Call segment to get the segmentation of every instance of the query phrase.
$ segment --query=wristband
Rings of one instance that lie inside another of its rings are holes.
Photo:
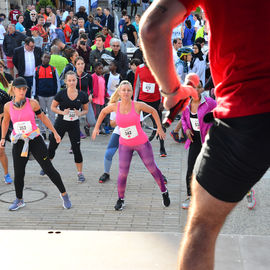
[[[179,88],[180,90],[181,85],[180,85],[176,87],[173,92],[169,93],[167,93],[162,90],[160,92],[163,97],[168,97],[175,96],[178,92]]]

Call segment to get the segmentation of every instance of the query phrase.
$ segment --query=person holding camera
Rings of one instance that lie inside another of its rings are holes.
[[[84,33],[80,34],[77,44],[73,44],[72,47],[77,51],[79,56],[80,56],[84,59],[85,65],[85,71],[89,71],[90,69],[90,64],[89,59],[91,51],[91,47],[87,45],[87,41],[88,39],[87,34]]]

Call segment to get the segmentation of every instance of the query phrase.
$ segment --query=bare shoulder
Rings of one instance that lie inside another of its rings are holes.
[[[115,111],[116,113],[117,110],[118,102],[114,103],[112,103],[107,106],[111,108],[110,109],[111,111]]]
[[[143,112],[146,104],[143,102],[134,101],[134,103],[135,111],[139,114],[142,110]]]
[[[4,106],[4,111],[10,112],[9,111],[10,105],[12,101],[7,102]]]
[[[29,99],[30,104],[33,110],[35,111],[39,109],[40,107],[39,102],[37,100],[33,99]]]

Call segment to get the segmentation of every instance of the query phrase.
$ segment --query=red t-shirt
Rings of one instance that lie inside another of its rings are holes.
[[[17,20],[17,15],[22,14],[19,10],[11,10],[9,14],[9,18],[11,22],[11,24],[15,24],[16,26]]]
[[[159,87],[156,81],[148,67],[143,64],[139,66],[138,66],[136,70],[134,84],[134,96],[133,94],[134,98],[139,90],[138,99],[145,102],[153,102],[159,100],[160,100],[161,96],[159,89]]]
[[[217,106],[214,112],[215,117],[220,118],[230,118],[270,112],[270,54],[267,47],[270,43],[270,20],[265,16],[265,12],[270,9],[270,0],[259,0],[255,1],[251,0],[179,0],[187,9],[187,15],[199,5],[203,8],[210,25],[210,45],[209,58],[213,80],[216,87],[215,92],[217,99]]]
[[[66,42],[70,42],[70,37],[67,36],[67,32],[69,32],[70,35],[72,32],[71,27],[67,24],[66,24],[63,32],[64,32]]]

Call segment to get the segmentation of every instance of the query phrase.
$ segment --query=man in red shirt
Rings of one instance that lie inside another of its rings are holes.
[[[179,256],[179,266],[181,270],[190,269],[214,269],[214,255],[216,239],[227,216],[257,181],[262,177],[269,167],[270,163],[270,93],[269,89],[270,79],[270,52],[262,53],[256,49],[259,44],[269,44],[270,40],[270,21],[267,17],[260,15],[270,8],[270,1],[259,0],[255,2],[251,0],[217,0],[156,0],[145,13],[140,25],[144,54],[149,65],[165,97],[165,106],[170,109],[181,99],[191,96],[196,97],[195,91],[190,87],[182,86],[177,77],[173,63],[171,40],[172,29],[184,21],[185,17],[199,5],[203,8],[209,21],[211,33],[209,57],[217,102],[217,107],[205,120],[214,122],[195,165],[192,188],[193,193],[190,212]],[[250,42],[246,42],[247,32],[250,38]]]
[[[12,22],[10,23],[16,25],[17,21],[17,17],[19,14],[23,14],[20,12],[20,8],[17,4],[14,9],[9,12],[9,14],[8,19]]]
[[[158,114],[162,123],[162,114],[163,106],[161,100],[161,96],[158,85],[150,70],[147,66],[146,64],[141,64],[141,65],[137,67],[135,75],[134,84],[134,92],[133,97],[135,101],[140,101],[144,102],[157,110]],[[166,157],[167,155],[164,144],[164,140],[160,138],[160,157]]]
[[[47,28],[47,31],[45,30],[43,26],[44,26],[45,22],[45,18],[41,15],[39,15],[38,18],[38,22],[36,26],[37,28],[38,26],[38,31],[40,36],[43,38],[43,42],[46,43],[48,40],[48,34],[49,28]]]

